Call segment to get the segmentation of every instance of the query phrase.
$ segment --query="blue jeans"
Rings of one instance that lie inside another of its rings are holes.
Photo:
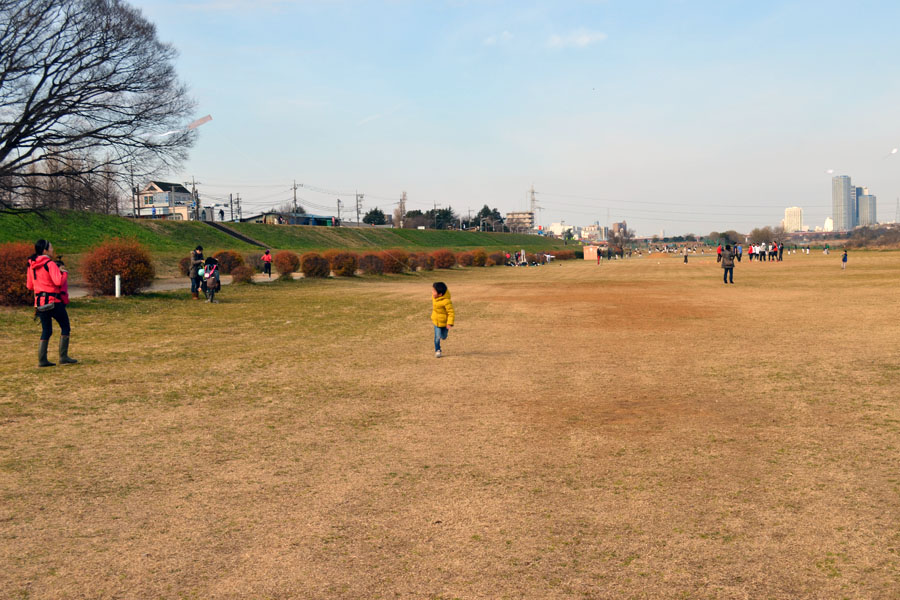
[[[448,335],[448,327],[442,327],[434,326],[434,341],[435,351],[441,351],[441,346],[440,344],[441,340],[446,340]]]

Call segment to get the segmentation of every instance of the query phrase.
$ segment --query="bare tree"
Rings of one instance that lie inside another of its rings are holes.
[[[0,0],[0,211],[22,205],[24,196],[49,192],[75,194],[95,176],[108,178],[122,189],[128,189],[131,177],[145,178],[183,161],[196,135],[183,127],[194,107],[184,86],[178,81],[173,65],[175,50],[157,39],[155,28],[138,10],[120,0]]]

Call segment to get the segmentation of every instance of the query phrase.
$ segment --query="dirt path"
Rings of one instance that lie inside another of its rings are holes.
[[[190,279],[183,277],[176,278],[161,278],[155,279],[147,291],[159,292],[160,291],[169,291],[190,288]],[[85,286],[71,286],[69,292],[71,298],[85,297],[91,294]],[[268,283],[276,281],[277,277],[268,278],[265,274],[257,274],[253,276],[253,283]],[[233,278],[229,275],[225,275],[220,278],[223,285],[230,285]],[[292,278],[297,279],[304,277],[299,273],[294,273]]]

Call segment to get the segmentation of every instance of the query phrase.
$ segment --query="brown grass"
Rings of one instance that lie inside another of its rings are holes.
[[[223,289],[219,306],[189,301],[185,292],[77,302],[72,308],[75,366],[36,370],[37,327],[27,311],[0,311],[0,598],[896,598],[900,593],[900,407],[897,402],[900,326],[895,314],[900,253],[855,253],[842,274],[838,255],[791,256],[783,264],[738,264],[733,286],[724,286],[714,258],[647,258],[597,265],[582,260],[533,268],[444,271],[458,317],[439,361],[431,352],[430,287],[434,273],[372,279],[287,282]]]

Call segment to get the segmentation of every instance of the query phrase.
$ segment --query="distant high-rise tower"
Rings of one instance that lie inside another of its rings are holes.
[[[877,224],[876,203],[876,197],[867,193],[861,195],[857,197],[858,211],[858,220],[857,222],[859,226],[871,226]]]
[[[803,230],[803,212],[801,207],[791,207],[786,209],[785,208],[784,227],[785,232],[798,232]]]
[[[857,192],[856,188],[852,186],[850,176],[833,176],[832,185],[833,219],[835,231],[845,231],[853,229],[856,224],[856,198]]]

